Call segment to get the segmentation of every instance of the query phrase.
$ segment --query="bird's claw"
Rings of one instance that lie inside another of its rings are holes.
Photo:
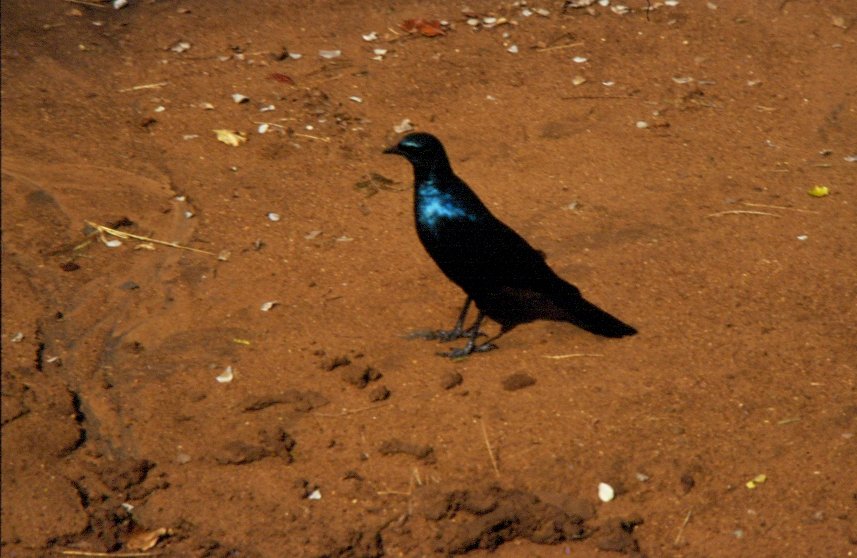
[[[461,328],[455,328],[451,330],[420,330],[412,332],[407,335],[407,339],[416,339],[435,340],[443,342],[449,342],[457,339],[469,337],[472,335],[472,328],[465,330]],[[484,336],[485,334],[479,331],[478,336]]]
[[[463,358],[475,352],[486,352],[492,350],[497,349],[497,345],[490,343],[484,343],[480,345],[475,345],[470,342],[467,346],[460,348],[455,348],[446,352],[440,352],[437,354],[453,359],[458,359]]]

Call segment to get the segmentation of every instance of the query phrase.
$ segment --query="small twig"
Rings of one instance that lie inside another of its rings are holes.
[[[162,553],[130,552],[126,553],[86,551],[72,550],[63,550],[59,553],[63,555],[73,556],[96,557],[128,558],[137,557],[143,557],[158,556]]]
[[[100,233],[108,234],[123,239],[131,239],[158,244],[171,247],[205,254],[215,256],[219,254],[200,249],[184,246],[174,242],[168,242],[134,234],[116,230],[105,226],[94,223],[90,221],[84,221],[89,225],[94,228]]]
[[[777,425],[785,425],[798,422],[801,420],[799,417],[791,417],[793,418],[789,418],[783,419],[777,422]]]
[[[541,48],[536,49],[537,52],[543,52],[562,49],[570,48],[574,47],[583,46],[585,42],[578,42],[564,45],[559,45]]]
[[[753,203],[749,202],[742,202],[744,206],[755,207],[762,207],[774,209],[788,210],[793,211],[805,213],[816,214],[820,214],[819,211],[810,210],[773,205]]]
[[[143,84],[134,86],[118,90],[120,92],[128,92],[149,89],[154,89],[162,87],[169,83],[165,81],[166,82],[162,82]],[[72,1],[68,0],[66,1]]]
[[[569,358],[588,357],[602,357],[605,355],[601,354],[579,353],[569,353],[571,354],[551,355],[542,355],[546,358],[557,360]]]
[[[687,514],[684,519],[684,520],[674,541],[674,546],[679,544],[685,528],[688,524],[693,510],[689,510]]]
[[[344,409],[339,413],[314,413],[314,416],[331,417],[340,417],[376,409],[391,404],[391,402],[383,402],[385,403],[380,403],[370,406],[353,409]]]
[[[495,475],[499,478],[500,474],[492,449],[489,442],[486,428],[484,422],[484,420],[480,417],[480,423],[483,436],[484,440]]]
[[[728,215],[744,214],[749,215],[757,215],[779,217],[781,216],[773,213],[759,211],[743,210],[729,210],[706,215],[707,218]]]

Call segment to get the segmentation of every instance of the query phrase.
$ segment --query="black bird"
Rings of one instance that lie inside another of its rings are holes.
[[[541,319],[569,322],[597,335],[616,338],[635,334],[636,330],[587,301],[576,287],[563,280],[546,264],[543,254],[530,246],[523,238],[493,215],[464,181],[453,172],[443,146],[437,138],[427,133],[411,133],[402,138],[397,144],[386,149],[384,153],[402,155],[414,166],[414,207],[417,233],[424,247],[446,276],[465,291],[467,298],[454,328],[450,331],[430,332],[426,337],[447,341],[463,337],[468,339],[467,346],[443,354],[454,358],[497,348],[491,342],[519,324]],[[501,325],[500,333],[488,341],[476,344],[485,315]],[[471,301],[478,307],[478,316],[472,327],[464,329],[464,323]]]

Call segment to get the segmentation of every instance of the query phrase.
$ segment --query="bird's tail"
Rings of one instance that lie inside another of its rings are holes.
[[[613,316],[581,297],[577,297],[568,310],[566,320],[583,329],[597,335],[613,338],[617,338],[633,335],[637,333],[636,329]]]

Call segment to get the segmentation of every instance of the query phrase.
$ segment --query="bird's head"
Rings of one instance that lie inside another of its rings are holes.
[[[427,133],[419,132],[406,135],[396,144],[384,150],[384,154],[395,154],[403,156],[417,168],[427,169],[441,167],[448,167],[449,163],[443,145],[435,136]]]

